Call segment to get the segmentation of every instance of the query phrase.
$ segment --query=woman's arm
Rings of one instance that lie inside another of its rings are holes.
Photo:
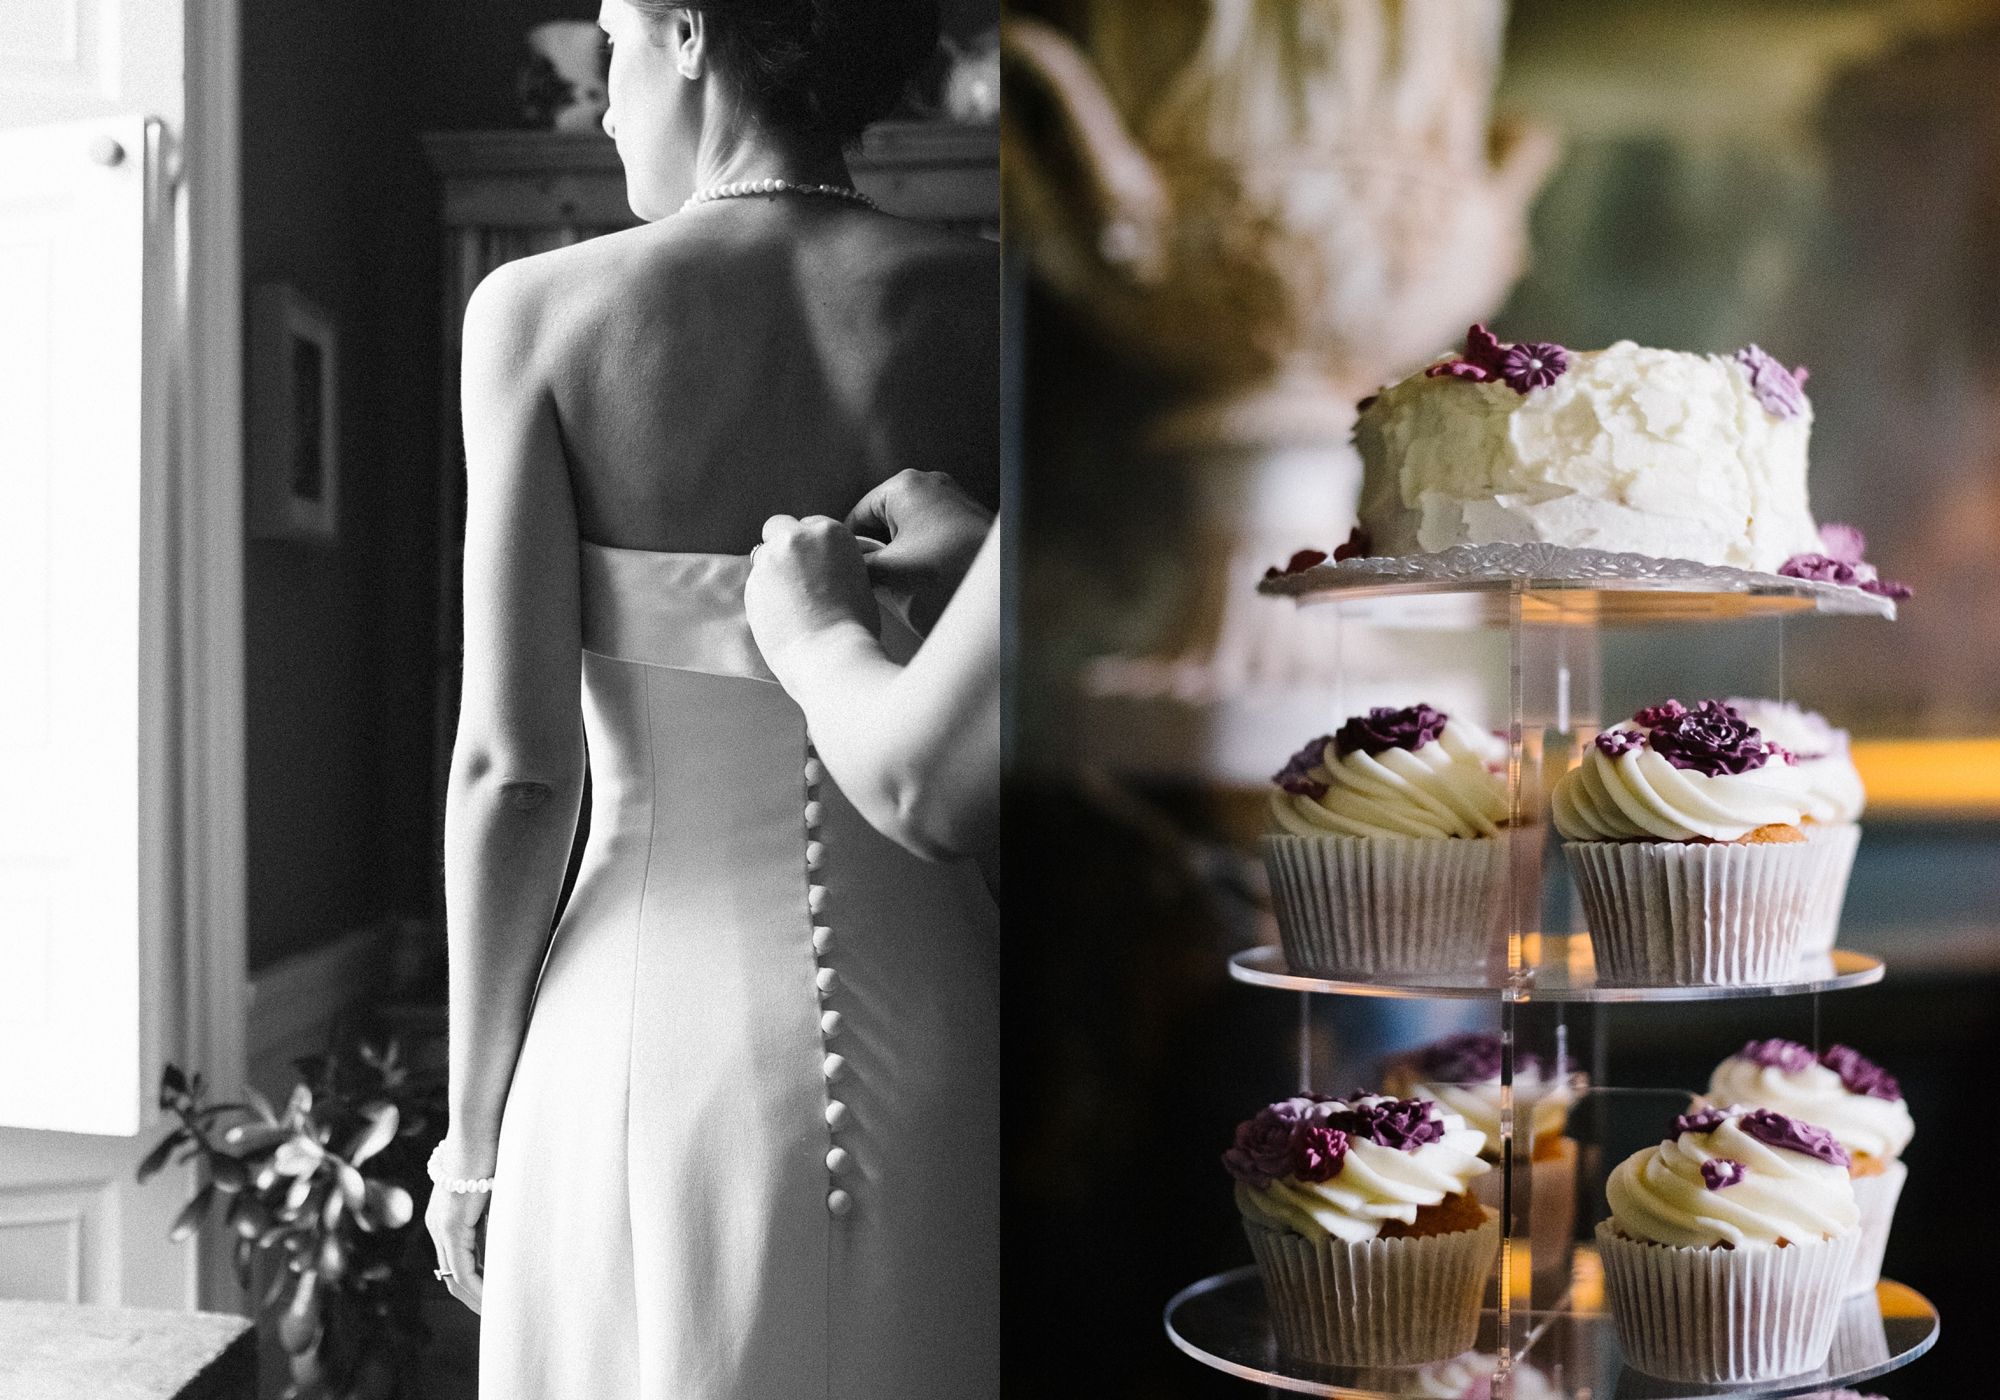
[[[483,282],[467,310],[462,387],[468,473],[464,577],[464,679],[445,818],[445,873],[450,979],[449,1137],[438,1162],[444,1176],[491,1176],[502,1111],[519,1052],[575,832],[585,767],[580,700],[580,594],[576,514],[554,408],[534,358],[537,293],[531,276],[510,265]],[[462,1198],[444,1230],[434,1208],[432,1226],[454,1293],[476,1308],[479,1284],[470,1246],[479,1202]]]
[[[781,516],[768,524],[747,595],[753,628],[768,665],[803,711],[821,758],[864,818],[894,841],[927,858],[968,855],[980,859],[991,877],[997,870],[1000,756],[1000,525],[996,523],[935,628],[906,667],[890,661],[848,589],[825,586],[824,579],[864,575],[851,534],[832,521],[793,522]]]

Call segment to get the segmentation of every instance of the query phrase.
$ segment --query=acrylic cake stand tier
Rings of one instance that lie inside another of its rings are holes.
[[[1264,945],[1237,953],[1230,960],[1231,977],[1243,983],[1282,990],[1333,995],[1419,999],[1498,999],[1516,1002],[1615,1003],[1707,1001],[1829,992],[1870,985],[1883,979],[1886,967],[1878,957],[1846,949],[1800,959],[1789,978],[1769,983],[1694,985],[1600,985],[1588,936],[1578,935],[1524,937],[1523,957],[1508,975],[1491,976],[1476,970],[1457,975],[1379,977],[1296,973],[1289,969],[1282,949]]]
[[[1596,1305],[1527,1315],[1526,1342],[1510,1364],[1517,1371],[1531,1366],[1555,1393],[1604,1400],[1693,1400],[1697,1397],[1795,1396],[1848,1387],[1909,1364],[1930,1349],[1940,1332],[1940,1315],[1926,1298],[1903,1284],[1884,1279],[1874,1292],[1847,1300],[1828,1362],[1813,1372],[1776,1381],[1724,1386],[1662,1381],[1624,1367],[1611,1317]],[[1468,1359],[1413,1368],[1339,1368],[1289,1360],[1277,1352],[1261,1283],[1254,1266],[1246,1266],[1191,1284],[1165,1307],[1165,1328],[1174,1345],[1193,1358],[1237,1378],[1284,1391],[1349,1400],[1372,1400],[1452,1394],[1440,1385],[1440,1368],[1449,1364],[1463,1380]],[[1593,1250],[1579,1245],[1574,1296],[1597,1293],[1601,1276]],[[1499,1348],[1500,1320],[1490,1308],[1484,1314],[1476,1350],[1490,1358]],[[1546,1390],[1528,1390],[1525,1377],[1516,1375],[1516,1394],[1547,1394]]]
[[[1809,613],[1895,618],[1895,601],[1853,587],[1681,560],[1536,543],[1461,546],[1433,553],[1348,559],[1265,580],[1258,590],[1267,596],[1290,597],[1302,603],[1339,603],[1345,613],[1408,625],[1458,626],[1515,620],[1550,625],[1638,625],[1742,619]]]

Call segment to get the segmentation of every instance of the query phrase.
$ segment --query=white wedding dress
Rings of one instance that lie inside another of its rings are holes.
[[[998,1396],[998,957],[995,909],[975,869],[920,862],[867,826],[814,757],[802,714],[764,668],[742,612],[748,557],[635,551],[582,546],[584,713],[593,787],[590,834],[575,889],[553,941],[505,1111],[486,1240],[480,1376],[481,1400],[923,1400]]]

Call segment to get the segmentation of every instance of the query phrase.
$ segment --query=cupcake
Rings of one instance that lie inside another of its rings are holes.
[[[1577,1143],[1564,1133],[1575,1095],[1569,1078],[1551,1068],[1540,1055],[1516,1049],[1513,1080],[1518,1158],[1515,1193],[1525,1190],[1534,1300],[1553,1299],[1568,1282],[1575,1222]],[[1484,1134],[1480,1157],[1491,1166],[1500,1164],[1501,1038],[1489,1032],[1465,1032],[1422,1047],[1385,1065],[1384,1088],[1388,1093],[1431,1100]],[[1483,1204],[1500,1210],[1504,1174],[1493,1170],[1475,1179],[1474,1193]]]
[[[1585,909],[1600,979],[1626,985],[1723,985],[1777,981],[1793,971],[1816,892],[1831,862],[1831,849],[1804,834],[1808,785],[1797,764],[1725,702],[1707,699],[1690,708],[1674,701],[1642,710],[1586,744],[1581,762],[1556,784],[1551,800],[1554,821]]]
[[[1504,884],[1505,844],[1499,836],[1511,813],[1504,743],[1422,704],[1404,709],[1376,708],[1307,745],[1275,776],[1271,807],[1277,831],[1262,841],[1284,948],[1293,970],[1334,975],[1431,974],[1479,968],[1486,954]]]
[[[1871,1291],[1876,1285],[1895,1207],[1908,1172],[1899,1158],[1913,1136],[1914,1123],[1895,1079],[1849,1047],[1835,1045],[1816,1055],[1808,1046],[1787,1039],[1752,1041],[1715,1067],[1707,1095],[1712,1101],[1767,1108],[1817,1124],[1832,1134],[1851,1158],[1850,1173],[1861,1221],[1861,1236],[1847,1290],[1850,1295]]]
[[[1469,1183],[1488,1168],[1479,1155],[1483,1135],[1429,1100],[1363,1096],[1344,1101],[1309,1094],[1274,1103],[1240,1126],[1223,1163],[1234,1178],[1236,1201],[1265,1286],[1279,1349],[1296,1360],[1351,1366],[1408,1366],[1448,1358],[1470,1349],[1477,1335],[1481,1292],[1499,1249],[1498,1215],[1475,1200]]]
[[[1839,916],[1860,835],[1858,822],[1866,800],[1862,780],[1851,758],[1848,732],[1832,727],[1822,716],[1785,701],[1732,699],[1729,703],[1768,740],[1791,754],[1806,785],[1805,830],[1808,839],[1831,847],[1828,869],[1809,910],[1800,952],[1809,956],[1830,952],[1838,931]]]
[[[1673,1137],[1636,1153],[1615,1167],[1605,1187],[1611,1214],[1596,1230],[1609,1305],[1627,1366],[1650,1375],[1683,1383],[1730,1384],[1790,1377],[1822,1365],[1832,1344],[1860,1231],[1847,1153],[1827,1130],[1768,1109],[1705,1107],[1676,1119]]]

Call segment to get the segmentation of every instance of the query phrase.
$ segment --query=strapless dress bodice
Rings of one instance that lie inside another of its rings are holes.
[[[771,682],[775,680],[757,648],[744,611],[744,585],[750,570],[749,555],[643,551],[585,542],[580,547],[583,650],[616,660]]]

